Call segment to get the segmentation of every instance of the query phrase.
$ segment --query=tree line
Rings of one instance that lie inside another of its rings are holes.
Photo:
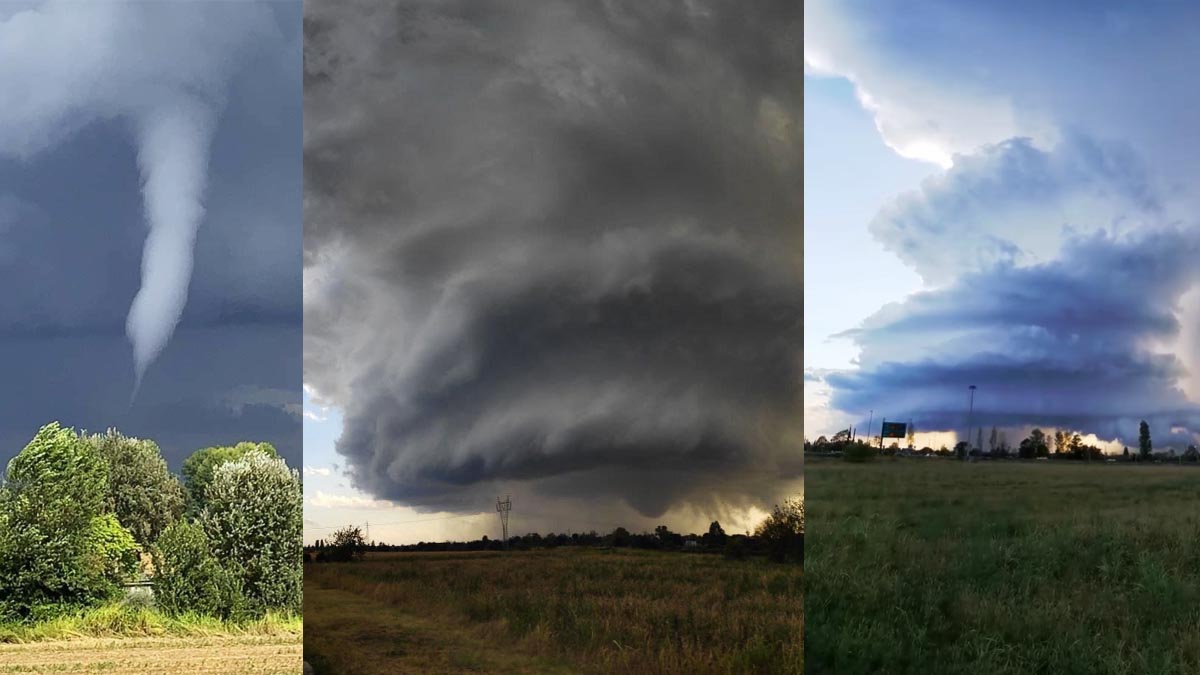
[[[506,542],[485,536],[473,541],[430,542],[402,545],[393,545],[364,540],[361,528],[350,526],[338,530],[328,539],[320,539],[305,551],[305,562],[346,562],[360,559],[368,552],[443,552],[551,549],[562,547],[607,547],[673,551],[690,551],[722,554],[730,558],[741,559],[752,556],[765,556],[775,561],[803,564],[804,510],[802,501],[796,498],[775,506],[773,512],[757,526],[753,534],[727,534],[717,521],[712,521],[706,533],[685,535],[673,532],[664,525],[657,526],[653,532],[633,533],[620,526],[606,535],[595,532],[542,535],[536,532],[512,537]]]
[[[847,429],[839,432],[831,438],[822,435],[814,442],[804,441],[804,452],[833,453],[840,454],[849,461],[867,461],[877,455],[894,455],[899,453],[922,456],[928,455],[961,458],[965,456],[996,459],[1034,459],[1049,458],[1087,461],[1113,458],[1095,445],[1084,443],[1080,432],[1060,429],[1051,436],[1036,427],[1014,448],[1009,445],[1005,432],[992,426],[985,452],[982,428],[978,428],[974,445],[960,440],[953,449],[943,446],[936,450],[928,446],[916,450],[911,431],[908,437],[908,448],[902,448],[895,442],[885,448],[852,439],[851,431]],[[1131,453],[1128,446],[1124,447],[1120,460],[1134,462],[1200,462],[1200,451],[1191,443],[1183,453],[1177,454],[1173,447],[1163,452],[1154,452],[1149,424],[1143,420],[1139,424],[1138,445],[1135,453]]]
[[[55,422],[42,427],[28,445],[10,461],[0,480],[0,622],[35,622],[121,599],[125,582],[146,577],[153,583],[155,606],[169,615],[196,613],[233,621],[258,616],[269,610],[300,612],[302,592],[302,497],[300,477],[266,442],[199,449],[184,461],[182,477],[172,474],[154,441],[127,437],[112,429],[102,434],[78,433]]]

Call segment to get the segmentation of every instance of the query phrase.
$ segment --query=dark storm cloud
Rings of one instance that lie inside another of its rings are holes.
[[[523,483],[544,496],[618,497],[647,515],[689,502],[768,500],[782,480],[799,476],[801,372],[801,93],[800,6],[789,1],[738,6],[717,3],[557,2],[533,4],[451,3],[311,3],[305,16],[305,378],[324,397],[344,409],[345,428],[338,445],[356,485],[378,497],[424,506],[472,508],[470,495],[497,484]]]
[[[59,141],[21,159],[0,158],[0,323],[0,464],[20,450],[42,424],[52,420],[93,431],[116,425],[122,432],[157,440],[175,470],[188,452],[203,446],[246,439],[271,441],[295,467],[300,465],[300,414],[282,401],[287,393],[298,407],[301,397],[301,187],[300,3],[274,3],[267,14],[280,31],[235,65],[224,92],[226,99],[212,138],[204,217],[197,232],[194,267],[183,316],[174,337],[147,375],[135,405],[128,403],[133,377],[125,317],[139,288],[147,221],[143,209],[137,153],[126,120],[87,109],[76,116],[89,122],[60,135]],[[135,91],[144,81],[122,75],[122,91]],[[203,51],[205,45],[189,45],[187,53]],[[29,61],[30,73],[47,66]],[[237,397],[255,402],[238,407]],[[23,72],[8,64],[8,74]]]
[[[1068,240],[1059,259],[1026,268],[1003,267],[962,277],[948,288],[918,293],[902,303],[885,307],[848,334],[861,348],[861,370],[827,375],[834,407],[846,411],[878,410],[898,419],[911,418],[919,430],[956,430],[965,426],[966,386],[976,384],[977,424],[1004,426],[1040,425],[1070,428],[1131,442],[1136,439],[1138,420],[1147,419],[1160,430],[1158,438],[1187,444],[1191,433],[1167,434],[1171,426],[1200,430],[1200,412],[1179,387],[1189,373],[1179,357],[1160,350],[1181,334],[1177,313],[1181,297],[1200,280],[1195,260],[1200,253],[1200,239],[1194,231],[1169,229],[1117,238],[1101,234]]]

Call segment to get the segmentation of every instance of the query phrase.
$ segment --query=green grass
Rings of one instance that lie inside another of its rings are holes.
[[[277,635],[302,633],[302,617],[271,612],[261,618],[242,622],[226,622],[209,616],[187,615],[176,617],[167,616],[143,605],[118,602],[76,612],[34,624],[0,624],[0,643],[17,643],[80,638],[135,637],[201,637],[231,635]]]
[[[931,460],[884,460],[870,465],[811,459],[806,465],[810,534],[806,555],[806,649],[809,673],[914,673],[1179,674],[1200,672],[1200,469],[1079,463],[971,463]]]
[[[726,674],[794,675],[803,671],[803,581],[800,566],[774,564],[764,560],[729,561],[718,556],[644,551],[559,549],[544,551],[511,552],[378,554],[358,563],[310,564],[305,571],[306,652],[326,667],[345,675],[391,672],[457,672],[672,674]]]

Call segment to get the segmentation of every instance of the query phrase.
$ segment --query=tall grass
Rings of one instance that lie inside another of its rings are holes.
[[[807,561],[806,647],[810,673],[933,673],[1179,674],[1200,672],[1200,470],[1177,467],[1132,467],[1123,465],[983,463],[911,460],[858,465],[817,460],[808,464],[810,538]]]
[[[302,635],[302,620],[300,616],[276,613],[268,613],[261,618],[239,622],[227,622],[208,616],[190,614],[176,617],[167,616],[139,603],[118,602],[76,612],[33,624],[0,624],[0,643],[16,643],[90,637],[204,637],[226,635]]]
[[[389,604],[397,612],[439,618],[441,622],[491,634],[502,630],[524,654],[555,656],[588,673],[722,673],[797,674],[802,672],[802,576],[800,568],[761,561],[729,561],[716,556],[620,550],[604,551],[561,549],[529,552],[377,554],[360,563],[312,564],[306,568],[305,586],[341,590]]]

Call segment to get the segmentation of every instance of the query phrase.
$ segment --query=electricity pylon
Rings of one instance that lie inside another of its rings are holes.
[[[510,511],[512,506],[510,497],[506,495],[505,499],[502,501],[497,496],[496,506],[496,510],[500,515],[502,526],[504,548],[507,549],[509,545],[508,524]]]

